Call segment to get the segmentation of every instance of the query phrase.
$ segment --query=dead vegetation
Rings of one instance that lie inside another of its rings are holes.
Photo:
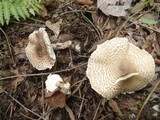
[[[118,4],[122,4],[123,13],[113,16],[113,13],[106,16],[102,8],[96,10],[96,1],[88,0],[65,0],[45,0],[45,4],[47,11],[42,12],[42,14],[27,20],[18,22],[13,20],[8,26],[4,26],[0,28],[0,104],[0,119],[3,120],[15,119],[22,120],[34,119],[43,120],[118,120],[160,120],[160,86],[159,82],[160,62],[160,19],[159,15],[160,7],[160,3],[156,0],[133,0],[129,9],[124,6],[128,3],[111,3],[115,6]],[[96,49],[97,45],[115,37],[127,37],[131,43],[142,49],[144,49],[151,54],[155,61],[156,67],[156,71],[154,81],[152,82],[145,88],[132,94],[122,94],[115,98],[108,101],[106,100],[92,89],[86,74],[87,63],[91,53]],[[51,44],[60,46],[56,43],[64,43],[70,41],[72,42],[67,48],[55,50],[56,60],[53,68],[39,71],[33,67],[26,56],[25,49],[28,43],[28,36],[34,31],[42,27],[45,27],[51,41]],[[54,93],[49,97],[46,98],[45,83],[47,76],[52,73],[59,74],[65,80],[70,82],[71,86],[71,95],[66,95],[58,91]],[[76,44],[81,48],[77,50]],[[148,3],[145,1],[151,1]]]

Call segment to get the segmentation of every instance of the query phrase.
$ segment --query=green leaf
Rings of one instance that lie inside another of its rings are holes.
[[[26,17],[24,13],[22,11],[22,7],[21,6],[17,6],[16,9],[20,17],[23,17],[21,18],[26,19]]]
[[[38,9],[43,10],[45,8],[41,7],[43,6],[37,3],[35,3],[35,5]]]
[[[21,8],[23,13],[25,14],[25,16],[29,18],[30,16],[30,15],[26,7],[22,6]]]
[[[8,26],[10,18],[10,14],[9,3],[5,1],[4,1],[2,5],[3,5],[4,19],[7,21],[5,21]]]
[[[153,5],[154,1],[155,0],[147,0],[148,3],[151,7]]]
[[[147,2],[145,1],[143,2],[139,2],[132,8],[130,12],[133,14],[136,13],[140,12],[143,8],[144,9],[147,4]]]
[[[23,0],[15,0],[13,1],[16,6],[17,4],[17,6],[22,4]]]
[[[30,17],[31,14],[35,15],[35,13],[39,13],[41,9],[42,11],[43,9],[43,5],[41,4],[41,0],[0,0],[0,24],[3,25],[6,23],[8,26],[11,17],[12,17],[19,21],[21,18],[25,19]]]
[[[33,3],[31,6],[35,12],[36,11],[38,14],[39,12],[39,8],[37,8]]]
[[[4,25],[4,23],[3,12],[3,8],[2,5],[3,5],[1,1],[0,3],[0,24],[3,25]]]
[[[33,8],[30,8],[29,11],[33,16],[35,16],[35,12]]]
[[[141,22],[145,24],[152,25],[157,24],[157,21],[156,21],[152,19],[150,19],[146,17],[142,16],[140,19]]]
[[[10,9],[11,13],[14,17],[15,19],[19,21],[19,16],[15,6],[14,7],[11,3],[10,5]]]

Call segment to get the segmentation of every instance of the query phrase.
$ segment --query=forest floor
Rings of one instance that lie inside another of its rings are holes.
[[[48,13],[34,17],[27,20],[18,22],[16,21],[11,21],[9,25],[6,25],[1,28],[0,37],[0,120],[29,120],[27,119],[36,120],[48,120],[46,119],[55,120],[130,120],[160,120],[160,84],[158,85],[159,81],[160,63],[160,22],[154,25],[149,25],[139,22],[139,16],[143,14],[152,14],[157,9],[155,6],[147,7],[133,15],[128,14],[124,17],[119,17],[107,16],[101,11],[96,9],[95,4],[90,4],[84,3],[80,5],[76,2],[70,0],[66,2],[53,1],[46,6]],[[153,56],[156,64],[156,71],[154,80],[143,89],[132,94],[122,94],[111,100],[106,100],[92,89],[86,74],[87,63],[91,53],[96,49],[96,45],[115,37],[127,37],[132,43],[136,43],[137,46],[146,50]],[[35,30],[37,30],[42,27],[45,27],[53,44],[55,33],[47,27],[46,22],[48,20],[55,24],[61,20],[60,28],[57,28],[59,33],[58,38],[61,41],[66,41],[71,40],[81,45],[81,51],[77,52],[74,47],[62,50],[56,50],[55,53],[57,58],[56,63],[52,69],[50,69],[39,71],[32,66],[25,54],[25,48],[28,43],[28,36]],[[60,95],[63,93],[56,93],[51,103],[49,104],[44,96],[45,90],[45,81],[47,76],[52,73],[60,74],[65,79],[69,79],[71,86],[71,95]],[[132,6],[136,5],[135,1]],[[64,101],[65,105],[61,105]]]

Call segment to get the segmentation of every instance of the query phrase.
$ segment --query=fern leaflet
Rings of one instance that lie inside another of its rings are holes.
[[[43,10],[43,5],[41,4],[41,0],[0,0],[0,25],[4,25],[6,23],[8,25],[11,18],[14,18],[19,21],[21,18],[25,19],[30,17],[30,13],[31,14],[35,15],[35,12],[39,14],[40,10]]]

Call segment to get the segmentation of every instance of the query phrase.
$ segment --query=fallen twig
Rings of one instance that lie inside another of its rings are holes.
[[[20,114],[29,120],[38,120],[36,119],[29,117],[21,112],[20,113]]]
[[[15,63],[14,59],[11,48],[7,34],[4,32],[2,28],[0,28],[0,29],[4,35],[6,39],[9,51],[11,58],[13,62],[13,65]]]
[[[71,13],[83,12],[94,13],[96,13],[94,11],[84,10],[71,10],[73,11],[69,11],[61,13],[60,16],[61,16]]]
[[[94,115],[93,120],[96,120],[97,115],[100,105],[102,101],[100,100],[96,110]]]
[[[81,112],[84,104],[84,100],[85,94],[84,94],[82,99],[79,111],[78,115],[78,119],[80,119]]]
[[[35,115],[44,120],[48,120],[38,114],[34,112],[26,107],[12,96],[13,95],[10,95],[7,91],[3,90],[3,92],[9,96],[11,98],[18,104],[26,110],[30,112]]]
[[[160,79],[158,79],[158,81],[155,85],[152,90],[148,96],[145,100],[140,110],[139,111],[137,116],[135,120],[139,120],[140,114],[141,116],[142,111],[149,100],[151,96],[157,87],[160,83]]]
[[[6,77],[2,78],[0,78],[0,80],[11,79],[12,78],[21,77],[25,77],[38,76],[46,75],[51,74],[59,73],[69,71],[74,69],[79,68],[88,64],[87,63],[86,61],[85,63],[83,63],[74,67],[61,70],[57,71],[44,73],[30,74],[16,75]]]
[[[75,120],[75,116],[74,116],[73,112],[70,107],[69,107],[66,103],[65,108],[68,113],[71,120]]]
[[[99,40],[103,39],[102,38],[102,36],[100,30],[95,26],[93,22],[88,19],[83,13],[81,13],[83,18],[84,18],[84,21],[85,19],[88,23],[92,24],[91,25],[95,30],[97,34]]]
[[[85,77],[80,81],[79,81],[72,85],[72,87],[76,85],[78,82],[79,84],[74,91],[73,91],[71,95],[67,97],[73,96],[80,88],[84,81],[88,79]],[[81,83],[79,83],[79,82],[80,82]]]

